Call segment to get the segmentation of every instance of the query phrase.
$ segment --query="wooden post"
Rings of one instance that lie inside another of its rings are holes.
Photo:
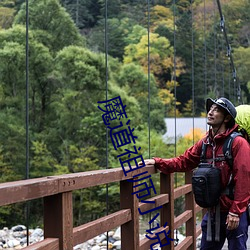
[[[173,174],[170,174],[166,175],[162,173],[160,173],[160,193],[163,194],[169,193],[169,202],[166,204],[164,204],[161,210],[161,227],[162,225],[163,227],[166,222],[169,227],[170,233],[167,237],[174,239],[174,181]],[[174,248],[174,241],[170,241],[170,244],[162,247],[161,249],[164,250],[173,250]],[[165,239],[162,244],[166,243]]]
[[[138,199],[135,194],[133,196],[132,192],[136,191],[133,188],[134,183],[126,181],[121,181],[120,184],[120,199],[121,209],[128,209],[128,207],[131,211],[131,214],[132,220],[122,225],[121,226],[121,249],[138,250],[139,250],[139,215],[138,206],[139,202]]]
[[[73,250],[73,222],[72,199],[72,192],[64,192],[66,193],[55,194],[57,195],[49,196],[44,198],[44,238],[59,238],[59,242],[60,250]]]
[[[192,245],[187,249],[190,250],[196,250],[196,211],[195,207],[196,207],[194,198],[193,193],[194,192],[191,192],[185,195],[185,210],[192,210],[192,216],[186,223],[186,236],[191,236],[193,237],[193,241]],[[191,182],[192,172],[186,172],[185,175],[185,183],[187,184],[191,184]]]

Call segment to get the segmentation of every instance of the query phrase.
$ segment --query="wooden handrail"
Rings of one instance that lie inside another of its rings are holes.
[[[194,202],[190,180],[191,173],[186,173],[186,184],[178,188],[174,189],[174,183],[173,174],[167,175],[160,173],[160,193],[146,201],[154,201],[154,203],[140,203],[136,195],[131,195],[135,191],[133,182],[126,181],[136,175],[146,171],[150,174],[156,174],[155,166],[146,166],[146,167],[134,170],[133,172],[128,172],[126,177],[121,168],[109,169],[54,176],[9,182],[0,184],[0,206],[22,202],[40,198],[44,199],[44,240],[26,247],[25,250],[34,249],[40,250],[44,249],[49,250],[72,250],[75,245],[82,243],[100,234],[121,226],[121,239],[122,249],[139,250],[147,250],[154,241],[146,238],[140,241],[139,238],[139,216],[138,207],[142,213],[161,205],[160,228],[157,230],[170,230],[168,237],[174,238],[174,230],[180,227],[181,225],[186,224],[186,238],[176,248],[173,241],[160,249],[166,250],[169,249],[196,249],[196,238],[201,232],[200,227],[196,227],[196,215],[201,209]],[[98,219],[73,228],[73,214],[72,191],[111,183],[114,182],[120,182],[120,203],[121,209],[114,213],[110,214]],[[181,196],[185,196],[185,203],[186,211],[174,218],[174,200]],[[166,243],[164,233],[159,236],[163,245]]]

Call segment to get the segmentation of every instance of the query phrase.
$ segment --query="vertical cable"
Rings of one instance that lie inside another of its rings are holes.
[[[194,122],[195,114],[195,107],[194,105],[195,101],[194,78],[194,35],[193,18],[194,20],[193,11],[193,0],[191,0],[191,30],[192,30],[191,34],[192,38],[191,37],[192,41],[192,74],[191,72],[192,76],[191,75],[192,83],[192,107],[193,123],[193,143],[194,145],[195,137],[194,139],[195,135],[194,126],[195,126]]]
[[[148,59],[147,57],[148,63],[148,151],[149,159],[151,154],[150,149],[150,121],[151,123],[150,118],[150,0],[147,0],[147,29],[148,37],[147,35],[148,43],[148,49],[147,54],[148,52]],[[149,214],[150,221],[152,217],[151,211]],[[152,224],[150,222],[150,229],[152,228]]]
[[[173,14],[174,32],[174,39],[173,37],[174,50],[173,60],[174,66],[173,72],[174,90],[174,98],[175,96],[174,102],[175,120],[175,157],[177,154],[177,124],[176,126],[177,120],[177,108],[176,104],[177,94],[176,77],[176,4],[175,0],[173,0]],[[175,173],[175,187],[177,187],[177,173]],[[178,245],[178,238],[177,229],[176,232],[176,237],[175,241],[177,242]]]
[[[148,35],[148,149],[149,159],[151,155],[150,148],[150,128],[151,124],[150,115],[150,0],[148,0],[148,17],[147,21]]]
[[[79,0],[76,0],[76,25],[79,29]]]
[[[207,96],[207,52],[206,35],[206,0],[204,0],[204,92],[206,98]]]
[[[217,42],[216,39],[217,41],[216,37],[217,39],[216,35],[217,37],[216,26],[216,21],[215,6],[215,0],[213,1],[214,13],[214,89],[217,96],[217,64],[216,60],[217,52]]]
[[[106,94],[106,100],[108,100],[108,77],[109,79],[108,72],[108,25],[107,21],[108,17],[108,0],[105,0],[105,71],[106,69],[105,74]],[[106,185],[106,215],[108,215],[109,207],[109,187],[107,183]],[[109,132],[108,134],[108,129],[106,126],[106,169],[108,169],[108,138]],[[107,233],[107,250],[108,248],[108,231]]]
[[[174,105],[175,123],[175,157],[177,153],[177,146],[176,148],[177,140],[176,142],[177,132],[176,120],[177,112],[176,108],[177,110],[176,102],[177,94],[176,77],[176,26],[175,28],[176,22],[175,18],[176,14],[176,4],[175,0],[173,0],[173,16],[174,30],[173,34],[174,38],[173,37],[174,48],[173,61],[174,67],[173,72],[174,90],[174,98],[175,96]]]
[[[29,2],[30,1],[26,0],[26,45],[25,49],[26,57],[26,122],[25,120],[26,126],[26,174],[25,179],[29,179]],[[29,202],[26,202],[25,213],[26,213],[26,217],[27,241],[27,245],[29,245],[29,208],[30,210]]]

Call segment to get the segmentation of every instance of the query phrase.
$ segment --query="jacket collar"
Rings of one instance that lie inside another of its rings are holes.
[[[211,127],[207,133],[207,142],[210,143],[214,141],[219,141],[223,140],[229,135],[233,132],[236,131],[238,131],[238,124],[236,124],[231,128],[227,129],[224,133],[222,133],[215,135],[214,139],[212,136],[212,130]]]

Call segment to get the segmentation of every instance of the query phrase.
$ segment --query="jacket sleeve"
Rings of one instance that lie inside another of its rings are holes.
[[[165,159],[154,157],[155,163],[156,168],[160,170],[162,172],[166,174],[172,173],[175,172],[184,172],[189,171],[197,167],[200,161],[201,150],[202,144],[202,139],[188,149],[181,155],[177,157],[168,159]]]
[[[248,142],[243,138],[239,136],[238,135],[233,142],[232,148],[233,160],[234,158],[233,165],[233,176],[235,185],[234,190],[234,200],[229,211],[235,213],[240,215],[241,214],[245,211],[250,200],[250,146]]]

